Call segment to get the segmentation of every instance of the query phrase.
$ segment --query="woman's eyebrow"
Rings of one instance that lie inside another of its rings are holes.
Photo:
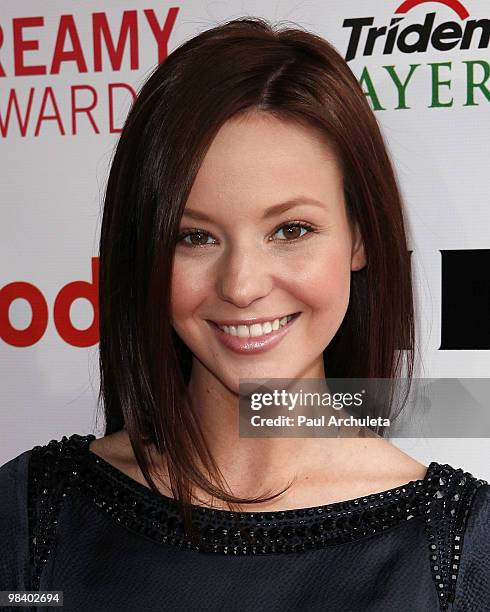
[[[299,196],[277,204],[267,208],[264,212],[262,216],[263,219],[267,219],[278,215],[297,206],[306,205],[319,207],[325,210],[327,208],[325,203],[322,202],[313,198],[303,196]],[[183,215],[194,218],[194,219],[204,221],[212,221],[212,218],[203,212],[187,208],[184,208]]]

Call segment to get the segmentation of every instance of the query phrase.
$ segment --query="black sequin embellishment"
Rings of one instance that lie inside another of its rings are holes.
[[[185,534],[178,502],[168,497],[158,495],[147,487],[137,482],[88,449],[95,435],[74,435],[32,449],[29,467],[29,502],[30,558],[32,574],[31,590],[38,590],[42,571],[55,545],[58,516],[63,502],[73,487],[115,521],[131,530],[163,544],[208,553],[247,555],[302,552],[352,541],[381,532],[416,517],[423,518],[428,544],[432,572],[439,599],[441,611],[445,612],[454,597],[466,520],[475,493],[480,486],[487,483],[462,470],[431,462],[424,478],[393,489],[342,502],[326,505],[285,511],[241,512],[192,506],[192,518],[198,534],[197,544]]]
[[[45,446],[35,446],[31,451],[29,464],[28,487],[28,510],[30,562],[32,574],[31,583],[31,590],[39,590],[40,577],[43,567],[46,563],[54,545],[59,512],[65,499],[78,476],[77,466],[81,464],[86,454],[89,442],[96,436],[81,436],[74,433],[69,439],[65,435],[60,441],[52,440]]]
[[[429,490],[425,519],[425,528],[428,540],[432,574],[435,582],[439,598],[441,611],[449,610],[449,603],[454,601],[456,584],[460,562],[463,540],[468,514],[475,494],[479,487],[488,483],[484,480],[475,478],[472,474],[461,469],[455,469],[447,464],[437,464],[437,468],[426,478]]]

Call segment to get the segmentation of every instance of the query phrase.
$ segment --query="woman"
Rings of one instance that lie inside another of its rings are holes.
[[[489,560],[490,484],[460,469],[434,462],[425,467],[370,429],[332,438],[239,436],[238,408],[240,379],[390,378],[413,375],[414,326],[410,263],[399,191],[379,128],[359,85],[341,56],[323,39],[299,29],[276,30],[261,19],[235,20],[204,32],[179,47],[150,75],[129,113],[114,156],[106,190],[100,245],[100,373],[106,426],[105,437],[73,435],[27,451],[5,465],[0,472],[3,554],[1,589],[63,590],[66,610],[244,610],[417,611],[490,609]]]

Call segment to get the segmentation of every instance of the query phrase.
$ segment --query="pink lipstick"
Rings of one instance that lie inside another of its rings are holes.
[[[257,353],[271,349],[279,343],[289,332],[294,323],[301,313],[298,312],[293,314],[291,319],[284,325],[277,329],[256,337],[241,337],[227,333],[219,328],[217,324],[211,321],[207,321],[212,328],[220,342],[226,347],[240,354],[250,354]]]

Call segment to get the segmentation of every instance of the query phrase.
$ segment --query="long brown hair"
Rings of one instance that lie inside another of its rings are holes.
[[[186,396],[193,354],[172,329],[170,318],[170,294],[172,263],[182,212],[197,172],[217,131],[229,118],[252,109],[270,113],[282,119],[310,124],[323,131],[341,162],[348,213],[358,224],[366,249],[367,267],[351,273],[351,294],[347,313],[336,335],[323,353],[327,377],[394,378],[400,374],[405,354],[409,381],[413,370],[414,324],[411,270],[399,190],[379,126],[357,80],[340,54],[324,39],[299,27],[274,27],[262,18],[241,18],[211,28],[179,46],[149,76],[131,107],[114,154],[105,194],[99,256],[100,370],[101,385],[99,399],[105,410],[106,436],[125,427],[142,473],[155,493],[159,493],[148,467],[153,464],[144,443],[152,444],[160,456],[165,455],[173,495],[181,504],[187,524],[193,484],[230,505],[268,501],[283,492],[266,497],[239,498],[214,483],[224,482],[204,439],[194,407]],[[200,470],[197,457],[211,478]]]

